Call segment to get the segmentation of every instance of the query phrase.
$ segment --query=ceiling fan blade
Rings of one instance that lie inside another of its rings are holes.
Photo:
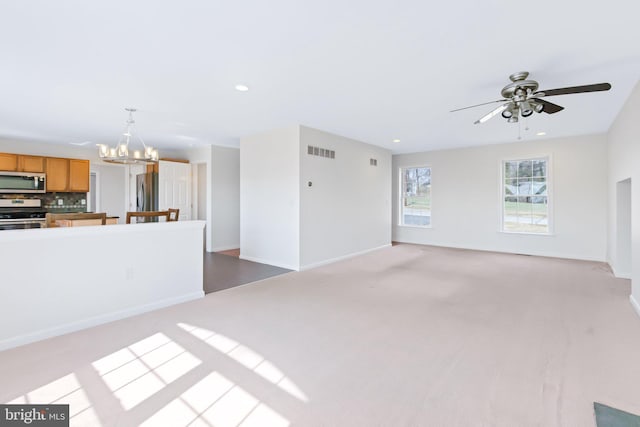
[[[544,112],[548,114],[553,114],[563,110],[565,108],[563,107],[558,105],[550,102],[543,99],[537,98],[532,98],[533,101],[540,103],[543,107],[542,112]]]
[[[500,100],[492,101],[484,103],[466,107],[461,108],[452,110],[449,112],[455,112],[467,109],[474,108],[480,106],[496,103],[501,102],[508,102],[508,100],[506,99],[502,99]]]
[[[570,94],[592,92],[603,91],[607,91],[611,89],[611,85],[608,83],[598,83],[600,84],[595,84],[563,88],[547,90],[542,90],[533,94],[537,97],[546,96],[552,96]]]
[[[506,103],[502,105],[493,110],[481,118],[474,122],[474,124],[480,124],[485,122],[492,118],[506,109],[508,105],[508,103]]]

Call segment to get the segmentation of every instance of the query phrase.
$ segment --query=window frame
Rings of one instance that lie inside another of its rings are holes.
[[[433,204],[433,181],[432,183],[433,175],[433,169],[431,165],[427,163],[423,164],[417,165],[407,165],[398,167],[398,208],[398,217],[397,226],[400,227],[424,229],[429,229],[433,227],[433,210],[431,205],[428,225],[424,225],[404,224],[403,221],[404,216],[403,214],[404,188],[403,173],[406,169],[427,168],[430,170],[430,175],[431,181],[430,186],[431,204]]]
[[[500,160],[500,171],[499,175],[500,195],[500,217],[499,232],[507,234],[515,234],[539,236],[550,236],[554,235],[553,206],[553,163],[551,154],[540,155],[512,158],[504,158]],[[505,230],[505,199],[507,196],[505,193],[505,164],[508,162],[535,161],[543,160],[547,162],[546,178],[547,192],[547,220],[548,226],[546,232],[521,231]]]

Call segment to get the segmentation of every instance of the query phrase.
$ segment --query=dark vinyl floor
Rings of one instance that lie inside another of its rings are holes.
[[[236,257],[223,254],[204,252],[204,288],[205,294],[226,289],[264,279],[286,273],[292,271],[287,269],[240,259]]]

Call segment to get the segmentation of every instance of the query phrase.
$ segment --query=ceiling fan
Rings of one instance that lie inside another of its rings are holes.
[[[528,80],[529,72],[521,71],[510,75],[509,77],[512,83],[505,86],[501,91],[502,99],[457,109],[450,111],[454,112],[485,105],[497,103],[502,103],[502,104],[481,118],[474,122],[474,124],[482,124],[500,113],[510,123],[518,123],[519,116],[526,117],[531,116],[534,112],[552,114],[557,113],[565,108],[541,98],[569,94],[603,91],[607,91],[611,89],[610,83],[603,83],[538,91],[538,82],[534,80]]]

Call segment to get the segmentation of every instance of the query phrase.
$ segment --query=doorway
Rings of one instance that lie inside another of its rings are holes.
[[[616,253],[615,274],[617,277],[630,279],[632,271],[632,245],[631,222],[632,215],[631,194],[631,178],[617,182],[616,187]]]
[[[90,190],[87,196],[87,212],[100,212],[100,200],[98,192],[99,192],[99,174],[95,171],[90,171]]]
[[[201,163],[196,165],[197,169],[197,182],[198,182],[196,199],[197,201],[197,207],[196,218],[199,220],[206,220],[206,211],[207,206],[206,202],[207,184],[207,163]]]

